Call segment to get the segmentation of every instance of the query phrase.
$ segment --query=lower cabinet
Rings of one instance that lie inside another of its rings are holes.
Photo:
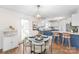
[[[15,36],[11,36],[5,37],[3,39],[3,48],[2,46],[3,52],[4,52],[14,48],[18,47],[18,39],[16,35]]]

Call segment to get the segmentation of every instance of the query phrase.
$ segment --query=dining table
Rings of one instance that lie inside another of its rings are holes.
[[[42,48],[40,49],[41,51],[39,54],[45,53],[46,51],[46,43],[48,42],[49,38],[49,37],[45,35],[41,35],[41,37],[33,36],[29,36],[29,37],[28,41],[29,40],[31,45],[31,54],[32,52],[36,53],[38,52],[35,52],[35,45],[36,46],[38,46]],[[44,51],[42,51],[44,47],[45,47]],[[34,49],[34,50],[33,52],[32,48]],[[34,46],[32,47],[32,46],[33,44]],[[39,41],[39,39],[40,39],[40,40]],[[44,45],[44,46],[43,47],[43,45]]]

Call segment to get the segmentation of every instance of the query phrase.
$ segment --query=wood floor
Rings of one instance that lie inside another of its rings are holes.
[[[54,46],[52,46],[52,53],[51,50],[51,45],[48,52],[48,54],[79,54],[79,49],[66,49],[69,47],[63,47],[60,45],[54,44]],[[0,49],[0,54],[31,54],[30,49],[30,47],[24,47],[25,48],[27,48],[23,50],[23,44],[22,46],[22,44],[18,47],[5,52],[2,52]]]

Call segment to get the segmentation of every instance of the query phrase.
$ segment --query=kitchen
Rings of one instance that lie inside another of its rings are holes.
[[[38,52],[41,50],[41,52],[45,49],[46,51],[46,47],[47,47],[47,52],[44,51],[43,54],[55,54],[53,53],[59,54],[64,53],[62,54],[69,53],[71,54],[75,53],[79,53],[78,51],[79,47],[79,21],[78,23],[79,19],[79,6],[77,5],[56,5],[54,6],[50,5],[51,6],[36,5],[27,6],[21,5],[22,6],[14,5],[16,6],[12,5],[5,5],[3,6],[4,5],[0,6],[0,34],[1,34],[0,38],[1,36],[0,43],[1,41],[0,45],[0,49],[4,50],[3,51],[2,53],[6,53],[5,52],[10,54],[10,50],[16,48],[17,48],[17,53],[16,53],[17,55],[19,50],[23,55],[23,53],[27,53],[27,51],[29,51],[28,53],[32,54],[30,53],[35,52],[33,53]],[[37,37],[40,37],[41,36],[45,37],[42,39],[46,39],[43,41],[47,42],[47,45],[49,46],[41,45],[39,44],[43,44],[44,42],[37,43],[37,45],[39,45],[39,46],[40,47],[36,47],[36,42],[35,42],[30,39],[36,39],[36,37],[39,41],[41,40]],[[70,34],[68,36],[66,35],[64,35],[64,33],[66,34]],[[64,39],[65,37],[66,36],[66,39]],[[48,40],[48,42],[46,41],[45,40]],[[56,37],[55,35],[56,32]],[[33,42],[28,42],[31,41]],[[34,45],[31,44],[33,43]],[[10,36],[12,37],[9,37]],[[69,40],[66,40],[67,39]],[[25,43],[27,44],[24,44]],[[22,45],[24,46],[21,46]],[[28,46],[30,47],[27,47]],[[20,47],[22,48],[19,48]],[[58,48],[59,47],[61,48]],[[7,51],[9,52],[6,52]]]

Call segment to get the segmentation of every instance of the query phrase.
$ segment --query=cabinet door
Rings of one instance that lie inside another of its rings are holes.
[[[79,26],[79,13],[77,14],[72,15],[72,26]]]
[[[12,48],[16,48],[18,45],[18,40],[17,36],[13,36],[12,39]]]
[[[3,51],[6,51],[11,49],[12,42],[10,37],[4,37],[3,42]]]
[[[14,48],[18,46],[18,39],[16,35],[14,36],[8,37],[4,37],[3,42],[3,51],[6,51]]]

